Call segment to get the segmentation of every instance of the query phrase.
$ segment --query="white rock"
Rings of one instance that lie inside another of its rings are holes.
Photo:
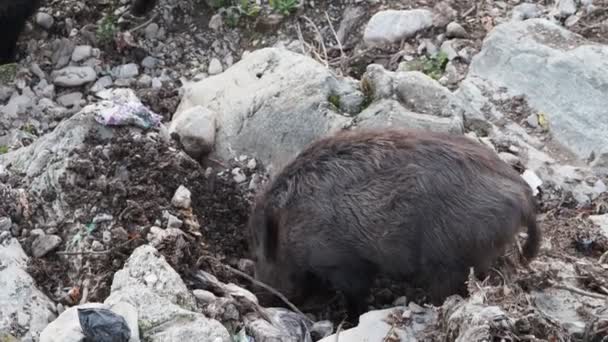
[[[557,11],[557,12],[560,17],[564,17],[564,18],[572,15],[576,12],[577,8],[575,0],[558,0],[557,5],[556,3]]]
[[[360,104],[364,99],[358,88],[358,81],[339,78],[321,64],[308,57],[282,49],[272,48],[264,48],[251,53],[222,73],[197,82],[185,85],[182,100],[174,116],[173,121],[181,120],[181,116],[192,107],[201,106],[221,115],[216,116],[217,121],[214,154],[223,159],[230,159],[235,155],[245,154],[256,158],[266,165],[289,159],[303,147],[313,140],[330,132],[342,129],[351,119],[334,111],[329,105],[328,97],[333,94],[341,97],[360,95]]]
[[[74,51],[72,53],[72,61],[77,62],[90,58],[93,54],[93,49],[91,46],[87,45],[80,45],[75,47]]]
[[[549,123],[551,133],[557,142],[571,150],[582,160],[586,160],[593,154],[595,158],[590,165],[600,170],[608,170],[608,123],[605,117],[608,99],[605,95],[608,88],[608,46],[595,44],[586,41],[581,37],[547,20],[541,19],[531,19],[524,21],[512,21],[496,26],[485,39],[481,52],[473,58],[466,80],[482,79],[492,88],[484,90],[496,94],[499,88],[506,87],[508,96],[525,94],[529,105],[536,111],[544,113]]]
[[[133,78],[139,75],[139,68],[137,64],[133,63],[128,63],[130,64],[126,64],[114,67],[112,70],[112,75],[117,79],[128,79]]]
[[[0,217],[0,232],[3,231],[10,231],[10,229],[12,225],[12,221],[10,217]],[[1,169],[1,165],[0,167]]]
[[[97,74],[93,68],[88,66],[83,67],[73,66],[69,66],[62,69],[52,72],[51,76],[55,85],[66,87],[75,87],[79,86],[95,81],[97,77]]]
[[[222,72],[223,70],[223,68],[221,62],[216,58],[212,58],[209,64],[208,71],[209,75],[216,75]]]
[[[589,218],[595,225],[599,226],[604,236],[608,237],[608,214],[604,214],[600,215],[590,215]]]
[[[525,170],[521,176],[528,184],[532,189],[533,190],[533,194],[535,197],[538,193],[538,188],[542,185],[542,181],[534,172],[529,170]]]
[[[57,103],[65,107],[73,107],[79,104],[80,102],[83,98],[83,94],[80,92],[71,92],[73,93],[68,93],[60,96],[56,99]]]
[[[542,13],[542,8],[540,5],[533,3],[521,3],[513,8],[512,13],[512,20],[524,20],[532,18],[538,18]]]
[[[36,14],[35,20],[38,25],[43,28],[47,30],[51,28],[53,26],[54,22],[54,18],[50,14],[42,12],[40,12]]]
[[[32,253],[34,257],[38,258],[42,257],[50,252],[54,250],[61,244],[62,240],[59,236],[53,235],[41,235],[36,238],[32,244]]]
[[[151,23],[145,28],[144,32],[147,40],[153,40],[157,38],[159,30],[159,27],[157,23]]]
[[[363,38],[366,43],[370,45],[391,43],[396,43],[404,39],[410,38],[420,31],[430,27],[433,22],[433,16],[432,12],[422,9],[416,9],[412,10],[387,10],[378,12],[372,16],[365,29]]]
[[[172,205],[179,208],[188,209],[191,207],[191,193],[189,189],[182,185],[180,185],[174,194],[171,201]]]
[[[229,333],[223,325],[217,321],[207,318],[202,314],[191,311],[196,308],[195,298],[189,291],[179,276],[169,265],[164,258],[152,246],[144,245],[134,250],[123,268],[115,274],[111,289],[111,293],[104,303],[111,306],[122,302],[131,303],[136,307],[141,339],[147,341],[169,341],[192,342],[198,341],[225,342],[231,341]],[[149,281],[153,276],[156,281]]]
[[[17,330],[20,334],[14,335],[22,341],[37,340],[40,333],[55,317],[54,311],[55,305],[49,298],[35,287],[35,280],[27,273],[28,258],[17,240],[10,238],[0,242],[0,290],[0,332]]]
[[[91,88],[92,93],[93,92],[98,92],[103,90],[106,88],[110,87],[113,83],[112,77],[108,75],[107,75],[98,79],[95,83]]]
[[[169,126],[169,132],[178,134],[180,138],[180,142],[187,153],[196,158],[211,151],[215,143],[217,120],[217,113],[202,106],[198,105],[185,110],[178,117],[174,117]]]

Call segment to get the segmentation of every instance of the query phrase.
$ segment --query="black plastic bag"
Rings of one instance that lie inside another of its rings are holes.
[[[123,317],[107,309],[99,308],[86,308],[84,309],[78,309],[78,314],[81,328],[85,337],[84,342],[129,342],[131,331]]]

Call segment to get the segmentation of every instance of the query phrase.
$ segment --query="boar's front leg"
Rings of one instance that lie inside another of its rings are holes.
[[[343,265],[339,268],[333,269],[329,276],[332,286],[337,290],[341,292],[345,298],[348,320],[354,324],[358,324],[360,315],[366,311],[366,300],[371,288],[376,272],[372,266],[366,263],[354,261],[351,265]]]

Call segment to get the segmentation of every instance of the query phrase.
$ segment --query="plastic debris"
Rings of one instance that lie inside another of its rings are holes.
[[[107,126],[115,126],[134,125],[145,129],[153,127],[159,127],[162,117],[146,108],[143,104],[135,102],[127,102],[125,103],[116,103],[112,106],[101,109],[95,113],[95,118],[97,122]]]
[[[79,321],[86,341],[91,342],[128,342],[131,336],[131,332],[125,319],[121,316],[107,309],[99,308],[88,308],[84,309],[78,309]]]

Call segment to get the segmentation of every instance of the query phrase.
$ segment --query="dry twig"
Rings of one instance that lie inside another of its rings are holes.
[[[313,28],[316,32],[319,38],[319,42],[323,51],[325,58],[321,61],[323,61],[326,67],[329,67],[328,63],[329,59],[327,51],[322,34],[318,27],[317,26],[311,19],[306,16],[302,16],[302,18],[306,20]]]
[[[549,284],[552,286],[557,289],[561,289],[565,290],[581,295],[593,298],[604,300],[608,300],[608,296],[597,293],[593,293],[580,289],[567,285],[562,284],[558,284],[551,280],[548,280]]]

